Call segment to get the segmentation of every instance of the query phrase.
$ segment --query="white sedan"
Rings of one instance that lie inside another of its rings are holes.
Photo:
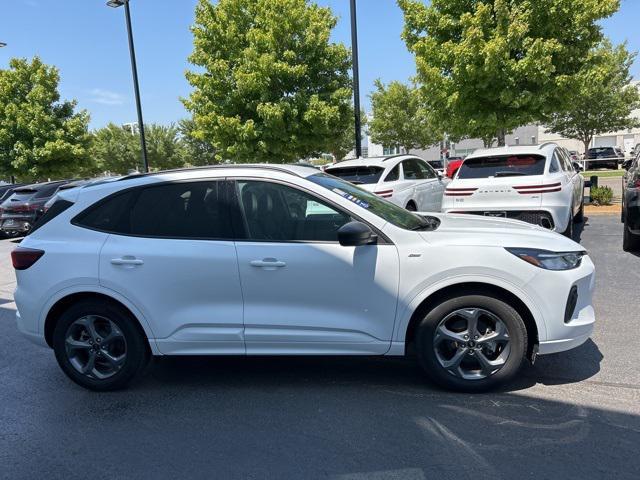
[[[343,161],[324,170],[330,174],[357,185],[382,197],[397,205],[412,211],[425,211],[436,212],[440,211],[445,183],[441,175],[437,172],[425,161],[413,155],[393,155],[395,156],[375,157]]]

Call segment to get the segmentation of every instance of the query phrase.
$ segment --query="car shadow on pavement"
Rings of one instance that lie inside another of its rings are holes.
[[[440,391],[437,386],[428,381],[413,357],[333,357],[297,356],[275,357],[178,356],[173,357],[156,357],[149,369],[147,387],[154,383],[158,386],[169,384],[185,386],[215,386],[238,387],[245,386],[271,388],[316,385],[364,385],[393,388],[409,387]],[[539,357],[533,366],[526,364],[517,379],[500,390],[502,392],[519,391],[538,384],[557,385],[576,383],[591,378],[599,372],[603,356],[595,343],[589,339],[584,345],[569,352]]]

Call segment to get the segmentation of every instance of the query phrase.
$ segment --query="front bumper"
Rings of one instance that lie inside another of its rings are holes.
[[[592,300],[595,287],[595,268],[590,258],[586,255],[577,269],[563,271],[555,271],[541,270],[529,283],[527,289],[540,309],[544,319],[545,333],[539,332],[539,354],[549,354],[569,350],[583,344],[593,333],[596,318]],[[569,315],[565,318],[567,301],[574,286],[577,291],[577,300]]]

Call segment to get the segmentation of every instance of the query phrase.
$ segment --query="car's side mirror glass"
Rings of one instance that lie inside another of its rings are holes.
[[[358,221],[352,221],[347,223],[340,228],[337,233],[339,243],[343,246],[359,246],[372,244],[377,242],[377,237],[368,225]]]

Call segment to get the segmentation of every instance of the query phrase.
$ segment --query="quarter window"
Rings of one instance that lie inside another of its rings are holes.
[[[390,182],[399,180],[399,177],[400,165],[398,164],[388,173],[384,180],[386,182]]]
[[[237,191],[246,233],[246,238],[250,240],[280,242],[310,241],[329,242],[337,241],[337,230],[352,219],[349,215],[338,210],[316,197],[308,193],[282,184],[258,181],[238,181],[237,186]]]

